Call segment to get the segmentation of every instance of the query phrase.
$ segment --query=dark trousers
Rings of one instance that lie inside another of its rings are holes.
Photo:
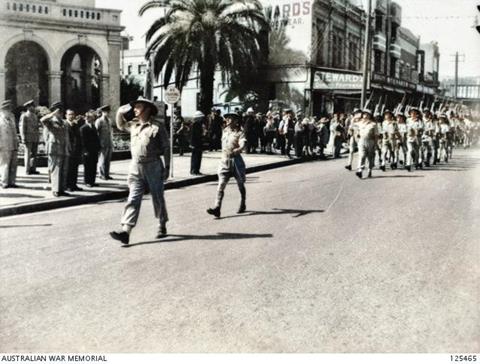
[[[69,188],[73,188],[77,187],[78,172],[78,168],[81,161],[80,157],[78,156],[70,156],[66,157],[67,168],[66,187]]]
[[[90,153],[85,155],[84,156],[84,180],[85,184],[89,184],[93,185],[95,183],[96,175],[96,170],[98,159],[98,153]]]
[[[191,171],[189,171],[193,174],[197,174],[200,173],[201,164],[203,151],[201,147],[194,147],[192,148],[191,161]]]
[[[178,148],[179,152],[180,157],[181,156],[183,155],[186,148],[186,139],[184,135],[182,134],[174,134],[174,144],[176,144]],[[173,151],[172,152],[173,154]]]

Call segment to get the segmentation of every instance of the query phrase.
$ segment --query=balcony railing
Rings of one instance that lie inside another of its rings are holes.
[[[1,7],[0,14],[5,14],[6,18],[15,17],[20,17],[28,19],[33,18],[49,20],[56,20],[89,24],[98,24],[105,25],[120,26],[120,10],[106,9],[88,7],[72,6],[43,1],[29,0],[31,1],[1,1]]]
[[[390,44],[389,52],[391,56],[398,59],[401,58],[401,48],[399,45],[395,44]]]

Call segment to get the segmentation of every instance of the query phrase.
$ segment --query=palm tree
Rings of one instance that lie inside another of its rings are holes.
[[[173,74],[176,86],[181,89],[188,81],[193,71],[198,68],[200,80],[200,110],[206,114],[210,111],[213,101],[214,75],[217,69],[221,71],[222,82],[226,83],[233,77],[240,79],[248,77],[249,71],[258,67],[261,61],[266,59],[266,45],[262,37],[269,29],[269,25],[263,13],[262,8],[258,0],[161,0],[157,1],[149,1],[141,7],[138,14],[142,15],[148,10],[154,8],[165,8],[164,13],[151,26],[146,34],[147,47],[146,52],[146,59],[153,59],[153,70],[156,78],[164,70],[164,84],[168,85]]]

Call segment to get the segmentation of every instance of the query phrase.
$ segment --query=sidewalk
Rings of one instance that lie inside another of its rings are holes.
[[[19,214],[35,212],[114,199],[119,199],[128,196],[128,188],[126,182],[128,171],[129,160],[111,162],[111,175],[114,180],[106,181],[97,178],[98,187],[88,188],[83,183],[83,165],[79,169],[78,185],[85,190],[76,192],[67,197],[54,198],[52,194],[48,182],[48,173],[46,167],[38,168],[40,175],[25,175],[23,166],[18,166],[17,184],[20,188],[8,189],[0,189],[0,217]],[[174,178],[167,181],[164,188],[169,189],[178,188],[216,180],[216,176],[220,152],[204,152],[202,161],[201,176],[190,176],[190,154],[181,157],[177,155],[174,156]],[[289,159],[283,155],[249,154],[243,154],[247,168],[247,173],[255,172],[300,163],[299,159]]]

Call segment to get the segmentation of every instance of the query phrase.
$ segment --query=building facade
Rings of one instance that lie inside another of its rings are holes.
[[[120,70],[121,32],[123,28],[120,24],[121,11],[95,8],[95,0],[0,0],[0,41],[2,45],[0,49],[0,100],[9,99],[18,107],[32,98],[40,105],[50,106],[52,102],[60,100],[67,107],[80,112],[108,103],[114,108],[119,107],[120,93]]]

